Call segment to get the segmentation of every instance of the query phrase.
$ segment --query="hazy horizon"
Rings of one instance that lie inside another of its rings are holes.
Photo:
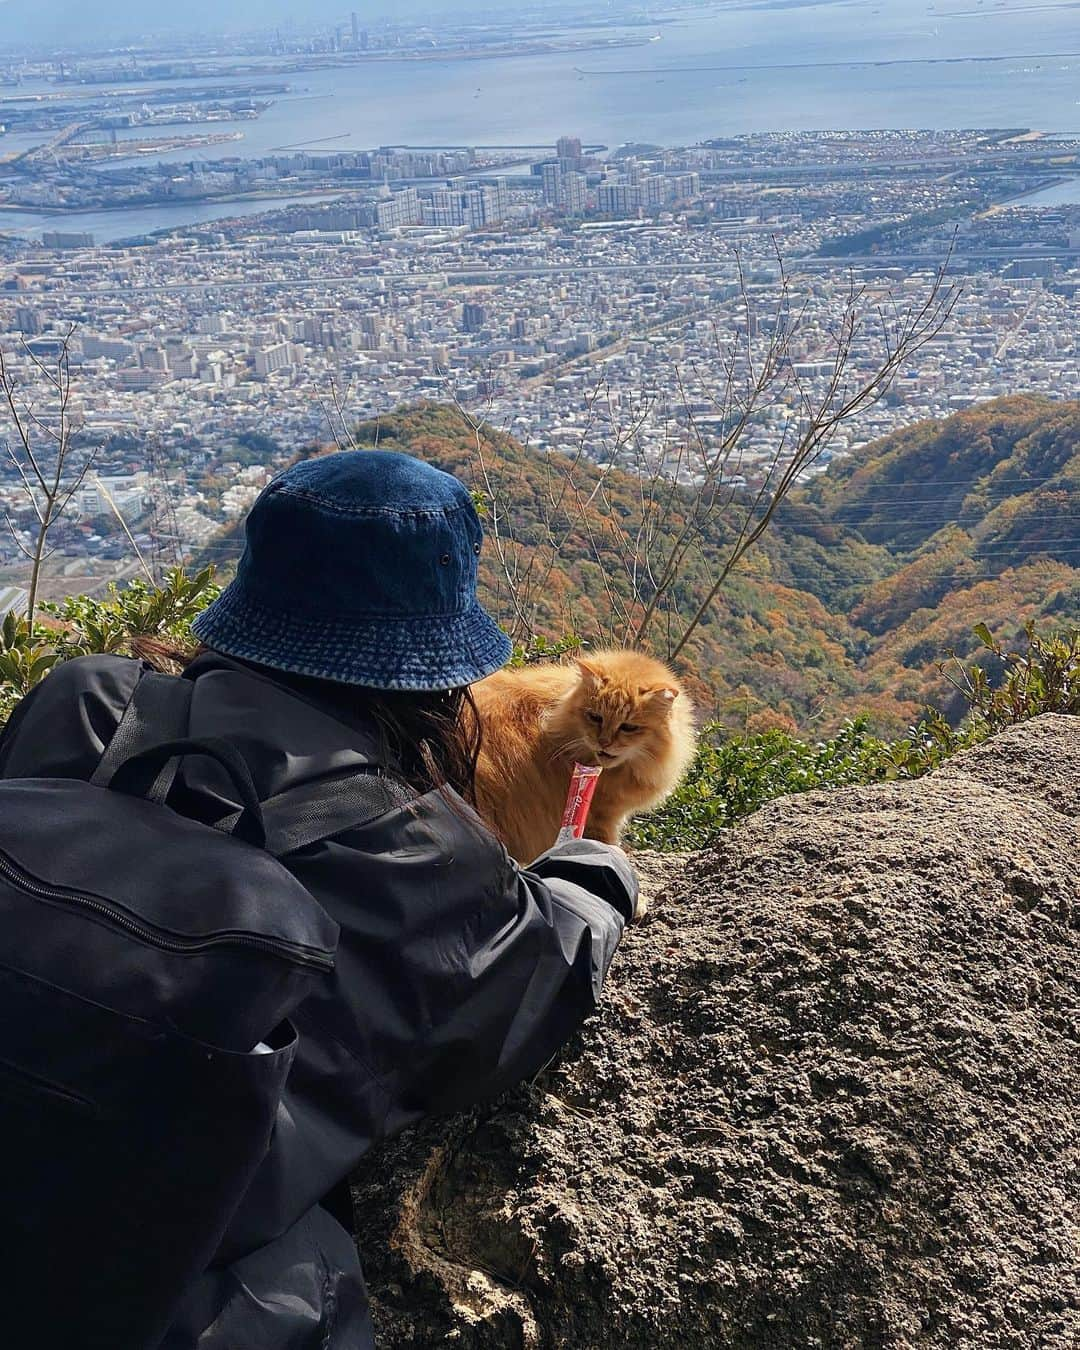
[[[6,19],[0,50],[18,49],[23,38],[27,46],[84,44],[97,38],[102,45],[152,35],[214,36],[292,26],[299,33],[335,23],[348,24],[354,10],[363,24],[374,26],[388,19],[504,14],[517,10],[582,15],[593,13],[601,20],[640,17],[652,12],[659,23],[665,16],[665,9],[655,10],[637,0],[491,0],[339,0],[190,0],[182,6],[166,6],[139,0],[103,0],[91,7],[79,0],[0,0],[0,14]],[[780,11],[845,8],[858,0],[726,0],[699,11]],[[926,12],[930,0],[891,0],[892,11]],[[997,12],[1014,7],[1005,3]]]
[[[175,32],[190,35],[197,32],[209,36],[240,31],[265,30],[292,22],[299,31],[334,22],[348,23],[353,10],[371,25],[386,19],[471,12],[505,12],[508,8],[550,8],[557,0],[427,0],[359,0],[352,4],[335,0],[190,0],[182,6],[164,6],[139,0],[102,0],[91,8],[74,0],[48,0],[43,5],[30,0],[0,0],[0,15],[7,11],[9,34],[3,42],[4,47],[14,46],[12,29],[21,26],[27,42],[38,43],[76,38],[129,39],[146,34]],[[611,6],[603,5],[604,12],[611,13]]]

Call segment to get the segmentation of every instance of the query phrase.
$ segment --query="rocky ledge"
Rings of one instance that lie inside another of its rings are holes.
[[[493,1106],[418,1130],[373,1154],[353,1184],[381,1346],[568,1347],[578,1350],[947,1347],[951,1350],[1069,1350],[1080,1341],[1076,1273],[1078,1099],[1076,918],[1080,870],[1080,718],[1046,717],[1012,729],[921,781],[780,799],[691,859],[638,858],[654,900],[648,918],[627,935],[613,968],[604,1009],[540,1078]]]

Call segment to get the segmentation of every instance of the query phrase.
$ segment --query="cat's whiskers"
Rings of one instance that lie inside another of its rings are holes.
[[[579,738],[574,738],[561,744],[555,746],[548,757],[548,762],[552,763],[565,756],[576,756],[584,752],[589,753],[587,745]]]

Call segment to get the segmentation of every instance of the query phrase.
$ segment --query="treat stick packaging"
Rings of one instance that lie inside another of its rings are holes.
[[[556,844],[583,837],[587,819],[593,798],[602,770],[601,766],[591,766],[575,764],[571,780],[561,828],[556,839]]]

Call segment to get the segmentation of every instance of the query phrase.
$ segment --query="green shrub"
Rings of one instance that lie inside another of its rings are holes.
[[[219,594],[209,567],[190,577],[179,568],[168,572],[160,586],[154,587],[139,579],[122,588],[110,585],[103,599],[83,595],[70,597],[60,603],[43,602],[39,607],[47,621],[31,623],[10,611],[0,628],[0,722],[5,721],[16,704],[59,662],[81,656],[106,653],[135,655],[140,640],[155,639],[179,646],[195,645],[190,629],[191,620]]]
[[[973,631],[998,665],[999,683],[995,684],[987,670],[977,664],[966,667],[954,654],[938,667],[964,698],[969,708],[966,720],[975,727],[980,736],[988,736],[1006,727],[1045,713],[1080,714],[1080,629],[1072,628],[1040,635],[1032,621],[1025,626],[1026,647],[1020,651],[1011,651],[994,638],[985,624],[978,624]]]
[[[820,788],[833,788],[916,776],[939,762],[945,755],[929,725],[921,724],[905,739],[889,743],[869,733],[869,718],[860,717],[845,723],[833,738],[813,744],[778,729],[755,735],[735,735],[718,723],[704,728],[696,758],[682,784],[659,810],[634,822],[629,839],[635,847],[685,851],[703,846],[719,832],[777,797]]]
[[[194,645],[196,641],[191,633],[190,623],[220,592],[213,579],[215,569],[208,567],[190,577],[179,567],[169,570],[160,586],[153,587],[140,579],[134,580],[122,589],[111,583],[103,600],[84,595],[70,597],[61,603],[43,603],[40,607],[58,626],[48,634],[61,659],[90,654],[110,653],[131,654],[132,644],[141,638],[166,639],[179,645]]]

